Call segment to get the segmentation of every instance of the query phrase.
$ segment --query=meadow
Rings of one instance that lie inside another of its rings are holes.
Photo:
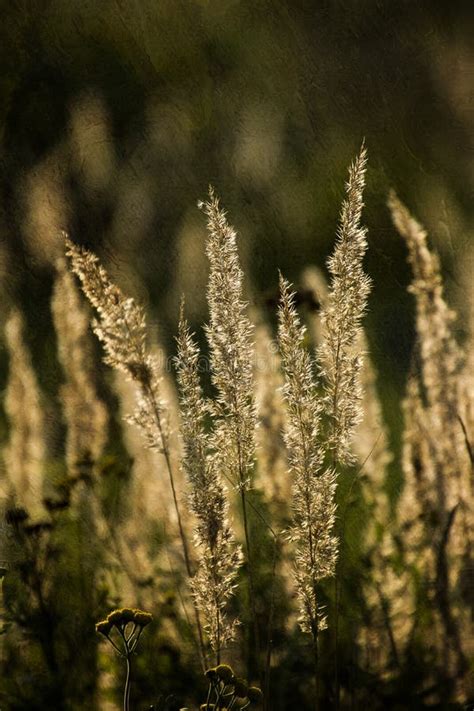
[[[4,329],[9,363],[4,405],[9,425],[4,457],[3,599],[0,696],[7,708],[101,709],[124,708],[187,709],[235,709],[263,705],[264,709],[463,708],[472,701],[473,630],[472,615],[473,334],[461,345],[456,338],[456,316],[445,300],[439,262],[426,233],[393,192],[387,198],[394,225],[405,242],[412,275],[409,289],[415,304],[415,338],[404,396],[400,466],[404,484],[398,498],[388,496],[388,480],[393,459],[363,321],[372,281],[363,269],[368,237],[362,216],[367,154],[364,144],[350,167],[333,250],[327,262],[328,280],[318,268],[307,269],[297,290],[281,273],[274,321],[246,297],[236,234],[213,188],[199,206],[207,223],[208,319],[201,332],[208,344],[204,351],[187,323],[185,299],[181,303],[174,356],[167,358],[156,328],[150,334],[144,306],[114,283],[96,255],[60,233],[51,311],[62,381],[57,410],[46,412],[21,310],[12,306]],[[50,460],[48,416],[60,420],[64,457]],[[108,371],[97,367],[101,355]]]
[[[471,0],[101,0],[25,0],[2,3],[0,37],[0,711],[200,711],[262,708],[266,711],[465,711],[474,708],[473,459],[474,437],[473,77],[473,6]]]

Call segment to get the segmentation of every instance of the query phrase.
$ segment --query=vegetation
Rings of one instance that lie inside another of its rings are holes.
[[[2,488],[5,499],[4,569],[0,698],[7,709],[115,709],[122,694],[124,711],[152,704],[158,709],[239,709],[262,703],[265,709],[378,708],[458,708],[473,702],[472,667],[474,661],[471,584],[474,524],[472,499],[474,407],[472,336],[458,343],[454,314],[445,301],[441,270],[426,233],[393,193],[388,200],[394,224],[407,245],[412,274],[416,337],[404,399],[401,458],[391,452],[363,321],[372,282],[362,269],[368,235],[362,221],[367,149],[363,146],[349,173],[334,250],[328,262],[329,284],[315,269],[305,272],[306,291],[298,291],[281,275],[276,342],[271,321],[246,301],[236,235],[212,188],[201,208],[207,216],[208,302],[207,347],[202,352],[187,323],[182,302],[172,374],[162,346],[147,328],[145,307],[119,289],[95,254],[62,235],[56,244],[67,255],[57,258],[52,313],[63,380],[54,412],[48,409],[28,344],[28,332],[18,306],[11,309],[4,331],[10,362],[4,407],[9,423]],[[404,483],[399,497],[389,497],[393,465],[401,466]],[[61,421],[61,455],[52,456],[51,418]],[[99,369],[90,323],[112,372]],[[248,681],[236,676],[228,663],[245,670]],[[110,644],[100,644],[93,626]],[[123,686],[120,658],[127,664]]]
[[[397,2],[390,0],[102,0],[23,0],[2,3],[0,38],[0,705],[1,711],[119,711],[170,711],[256,707],[269,711],[453,710],[474,708],[473,510],[474,367],[472,26],[473,0]]]

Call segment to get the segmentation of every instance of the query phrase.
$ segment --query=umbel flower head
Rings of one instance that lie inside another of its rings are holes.
[[[101,621],[96,624],[96,631],[107,636],[113,627],[122,628],[131,622],[140,627],[143,628],[149,624],[152,620],[152,615],[148,612],[132,608],[119,608],[121,609],[116,609],[109,613],[106,619]]]
[[[109,613],[106,619],[101,621],[96,624],[96,632],[103,634],[121,657],[126,660],[127,672],[124,694],[124,711],[129,711],[131,668],[131,658],[136,649],[141,634],[143,630],[152,620],[152,615],[145,611],[134,608],[121,608],[113,610]]]
[[[129,659],[131,654],[135,651],[141,634],[143,630],[152,620],[152,615],[145,611],[134,608],[122,608],[114,610],[108,614],[107,618],[96,623],[95,628],[97,632],[104,635],[121,657]],[[111,636],[114,629],[117,633],[113,636]]]
[[[200,710],[217,709],[246,709],[252,705],[260,703],[263,699],[263,692],[257,687],[253,686],[249,686],[246,680],[235,676],[232,667],[226,664],[219,664],[218,666],[207,670],[205,674],[209,681],[209,687],[207,703],[200,706]]]
[[[112,627],[112,623],[107,620],[109,619],[104,619],[106,620],[99,621],[95,626],[97,632],[104,635],[104,636],[108,637]]]

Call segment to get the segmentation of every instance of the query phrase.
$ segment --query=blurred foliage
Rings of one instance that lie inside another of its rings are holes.
[[[66,1],[4,3],[1,41],[2,239],[14,253],[15,277],[8,273],[7,287],[20,293],[27,305],[46,289],[42,269],[49,249],[41,243],[35,224],[27,224],[35,207],[27,203],[33,187],[43,180],[46,199],[56,179],[63,185],[65,205],[61,221],[78,241],[106,250],[118,269],[130,263],[145,283],[152,302],[174,332],[176,303],[183,285],[200,318],[202,276],[196,285],[184,241],[198,241],[203,228],[194,206],[211,182],[216,186],[242,235],[257,294],[275,287],[277,265],[295,280],[306,263],[322,263],[332,243],[347,165],[365,135],[370,157],[365,219],[370,229],[369,271],[375,279],[370,325],[385,337],[375,345],[393,378],[407,359],[409,322],[401,244],[392,231],[385,207],[387,188],[394,185],[431,231],[449,268],[467,239],[472,219],[472,43],[473,3],[328,0],[324,2],[151,1],[90,3]]]
[[[426,224],[441,256],[450,299],[462,313],[466,301],[455,276],[468,248],[473,225],[474,118],[472,100],[474,8],[471,0],[285,0],[101,0],[4,0],[0,6],[0,272],[4,312],[12,302],[20,303],[31,327],[28,335],[42,389],[51,397],[48,416],[52,421],[61,376],[57,367],[49,304],[53,264],[58,248],[57,231],[65,227],[74,239],[99,252],[125,289],[147,302],[171,352],[181,291],[185,293],[194,324],[204,320],[205,262],[203,256],[204,225],[195,203],[213,183],[240,233],[243,258],[253,299],[258,304],[271,303],[277,286],[277,267],[297,283],[306,264],[322,264],[332,247],[347,166],[365,137],[370,155],[364,219],[370,230],[367,269],[374,282],[368,319],[368,335],[381,382],[385,411],[396,451],[402,422],[398,402],[408,366],[413,335],[412,304],[405,290],[408,279],[403,243],[393,230],[385,204],[388,189],[393,186]],[[144,642],[137,672],[142,706],[157,693],[184,695],[196,678],[160,625]],[[109,592],[97,586],[91,599],[86,559],[77,561],[77,531],[60,537],[63,548],[47,551],[57,558],[57,578],[69,569],[81,623],[94,622],[110,603]],[[282,670],[275,681],[282,708],[304,702],[295,679],[308,661],[297,640],[277,635],[286,611],[282,602],[277,607],[275,646]],[[48,685],[57,662],[49,657],[49,678],[33,648],[29,676],[8,680],[10,698],[20,699],[11,709],[64,708]],[[103,488],[111,521],[119,512],[128,474],[116,460],[125,453],[118,436],[104,467]],[[77,638],[58,610],[52,609],[63,669],[69,671],[69,656],[79,643],[95,660],[97,640]],[[68,673],[68,708],[83,708],[89,663],[85,662],[80,690]],[[367,691],[380,682],[363,676],[344,658],[345,683]],[[37,604],[22,598],[15,577],[7,584],[6,595],[34,617]],[[358,557],[345,554],[354,588],[343,593],[358,596]],[[361,532],[357,498],[347,522],[356,541]],[[49,654],[42,619],[27,622]],[[53,428],[52,468],[61,449],[61,428]],[[0,352],[0,385],[5,384],[7,363],[4,351]],[[397,704],[397,690],[384,688],[377,691]],[[401,479],[395,468],[391,492],[396,495]],[[260,572],[263,599],[269,571]],[[341,633],[351,640],[351,620]],[[163,619],[176,615],[173,601]],[[38,698],[22,696],[35,686]],[[115,406],[113,394],[104,392],[109,405]],[[1,418],[0,437],[5,441],[5,422]],[[149,668],[156,669],[156,679],[150,682]],[[63,526],[80,525],[65,519]],[[262,542],[271,551],[271,539]]]

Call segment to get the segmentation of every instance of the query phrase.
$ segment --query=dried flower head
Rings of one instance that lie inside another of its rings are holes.
[[[215,670],[217,675],[223,682],[227,684],[231,682],[234,677],[234,673],[231,666],[226,664],[219,664]]]
[[[112,627],[112,623],[107,619],[96,623],[95,627],[97,632],[104,635],[104,636],[108,637]]]
[[[263,700],[263,693],[260,688],[254,686],[250,686],[247,690],[247,696],[250,702],[255,703],[261,703]]]

